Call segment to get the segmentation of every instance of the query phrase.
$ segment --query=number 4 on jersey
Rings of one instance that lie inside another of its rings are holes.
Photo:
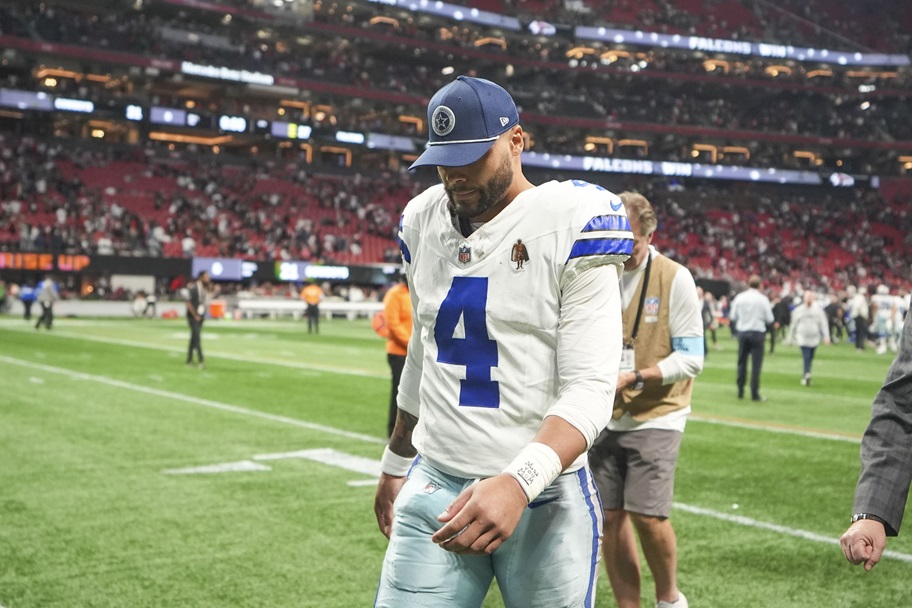
[[[459,406],[499,408],[499,383],[491,379],[491,369],[498,365],[497,343],[488,337],[486,322],[486,307],[489,279],[481,277],[455,277],[445,299],[441,304],[435,326],[434,335],[438,351],[437,362],[465,366],[466,378],[461,381]],[[463,319],[464,337],[454,337],[460,317]]]

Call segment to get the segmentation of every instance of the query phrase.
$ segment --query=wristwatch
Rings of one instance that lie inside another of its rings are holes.
[[[631,388],[634,390],[641,390],[644,388],[645,384],[642,374],[639,370],[635,370],[634,373],[635,377],[635,381]]]
[[[858,513],[853,515],[851,519],[851,523],[854,523],[860,520],[872,520],[881,523],[886,529],[887,525],[886,522],[878,516],[872,514],[866,513]]]

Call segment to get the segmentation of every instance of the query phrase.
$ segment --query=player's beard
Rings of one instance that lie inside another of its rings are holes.
[[[496,172],[486,184],[471,188],[463,188],[456,190],[444,184],[449,200],[450,211],[465,219],[471,219],[480,216],[498,204],[503,200],[514,178],[511,155],[504,155],[502,163]],[[467,191],[476,190],[478,197],[477,203],[471,206],[463,202],[458,202],[454,196],[454,192]]]

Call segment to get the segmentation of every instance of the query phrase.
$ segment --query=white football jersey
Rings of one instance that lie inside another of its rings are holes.
[[[872,303],[876,304],[876,309],[875,313],[878,319],[883,320],[892,320],[894,312],[895,297],[888,294],[876,294],[871,297]]]
[[[601,187],[580,181],[551,182],[520,193],[505,209],[466,238],[455,226],[443,185],[432,187],[408,203],[400,223],[400,245],[409,279],[415,325],[399,390],[399,406],[420,418],[412,438],[419,453],[444,472],[468,478],[498,475],[533,438],[546,415],[559,415],[576,426],[573,412],[579,410],[594,429],[583,433],[594,437],[610,418],[621,348],[621,306],[617,284],[623,262],[632,250],[632,236],[622,201]],[[582,284],[595,296],[575,298]],[[585,452],[567,471],[579,469],[585,461]]]

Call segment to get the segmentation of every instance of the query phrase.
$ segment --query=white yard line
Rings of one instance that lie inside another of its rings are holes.
[[[0,355],[0,361],[33,370],[38,370],[61,375],[74,379],[87,380],[110,386],[179,401],[223,411],[272,421],[375,444],[385,445],[387,441],[378,437],[348,431],[328,426],[223,403],[159,389],[144,386],[87,373],[77,372],[63,368],[53,366]]]
[[[699,422],[778,433],[854,443],[860,443],[860,437],[797,427],[785,427],[745,421],[730,420],[697,414],[690,414],[689,420]],[[262,358],[228,353],[214,352],[207,350],[206,357],[219,358],[299,369],[374,378],[389,379],[388,374],[375,373],[365,370],[314,365],[279,359]],[[185,353],[185,348],[151,344],[139,341],[88,336],[63,332],[55,332],[55,336],[88,341],[164,351],[171,353]],[[36,356],[43,356],[43,353],[36,353]]]
[[[744,526],[766,530],[781,534],[832,545],[840,545],[839,539],[825,536],[803,530],[756,520],[742,516],[738,516],[690,505],[674,502],[673,507],[690,513],[713,518]],[[912,555],[895,551],[885,550],[883,556],[912,564]]]
[[[253,460],[274,460],[292,458],[305,458],[361,474],[371,475],[374,479],[364,480],[348,481],[347,485],[351,487],[375,486],[379,475],[380,461],[372,459],[348,454],[331,449],[309,449],[307,450],[253,456]],[[672,505],[676,509],[700,516],[709,517],[735,524],[820,543],[839,546],[839,539],[796,528],[765,522],[742,516],[734,515],[676,502]],[[895,551],[886,550],[883,554],[885,558],[890,558],[912,564],[912,555]]]
[[[254,461],[289,459],[306,459],[341,468],[350,471],[374,477],[374,485],[381,474],[380,461],[375,459],[353,455],[327,448],[270,454],[253,455]]]
[[[700,422],[718,425],[777,433],[794,435],[813,438],[860,444],[861,436],[846,435],[797,427],[792,427],[766,424],[749,421],[732,420],[696,414],[692,414],[688,417],[688,421]]]
[[[162,472],[171,475],[212,474],[231,472],[249,472],[270,471],[271,467],[248,460],[199,466],[176,469],[167,469]]]
[[[336,367],[310,364],[276,358],[260,357],[215,351],[206,348],[205,353],[206,358],[216,358],[278,366],[305,370],[376,378],[388,380],[389,374],[354,368]],[[148,343],[143,341],[91,336],[63,331],[54,330],[53,335],[57,337],[130,347],[164,351],[172,353],[186,353],[186,348],[182,347]],[[22,333],[28,333],[21,329],[5,327],[3,328]]]

